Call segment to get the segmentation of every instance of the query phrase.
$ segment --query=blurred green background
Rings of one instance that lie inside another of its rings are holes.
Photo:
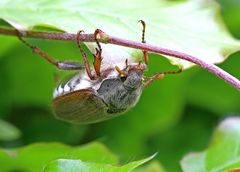
[[[192,151],[199,151],[204,149],[208,145],[213,129],[220,120],[227,116],[238,115],[240,112],[240,95],[238,91],[210,73],[198,67],[192,68],[178,75],[168,76],[162,81],[156,81],[145,90],[137,106],[124,115],[108,121],[96,124],[86,125],[75,125],[60,121],[53,117],[50,106],[54,87],[54,75],[57,73],[63,76],[71,72],[59,72],[51,65],[33,53],[23,45],[14,37],[9,37],[0,35],[0,117],[17,127],[21,133],[13,130],[13,133],[8,133],[0,141],[0,147],[5,148],[22,146],[37,142],[60,142],[72,145],[79,145],[97,140],[103,143],[118,156],[124,163],[150,155],[158,151],[157,159],[167,171],[180,171],[180,167],[179,162],[184,155]],[[55,41],[44,41],[31,39],[30,41],[42,48],[45,52],[58,59],[73,59],[77,60],[81,59],[79,51],[74,43]],[[234,37],[240,39],[240,0],[218,0],[221,6],[221,11],[224,20],[228,28]],[[150,54],[150,59],[149,70],[146,74],[147,76],[159,71],[167,71],[176,69],[164,58],[160,58]],[[224,63],[218,65],[222,68],[240,79],[240,52],[231,55]],[[4,133],[4,127],[8,124],[1,124],[0,131],[0,138]]]

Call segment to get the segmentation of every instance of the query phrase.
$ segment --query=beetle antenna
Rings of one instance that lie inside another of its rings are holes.
[[[115,68],[120,75],[127,76],[126,72],[121,69],[117,66],[115,66]]]

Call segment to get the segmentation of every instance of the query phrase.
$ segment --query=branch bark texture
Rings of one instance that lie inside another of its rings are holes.
[[[121,46],[133,48],[137,49],[146,50],[152,52],[170,56],[189,61],[200,66],[205,69],[214,74],[225,81],[233,86],[237,89],[240,90],[240,81],[236,78],[228,73],[217,66],[213,64],[208,63],[196,57],[180,52],[152,45],[146,43],[142,43],[123,39],[111,36],[103,32],[101,32],[97,37],[98,41],[104,43],[109,44],[113,44]],[[76,34],[65,33],[47,32],[25,31],[20,31],[22,37],[26,37],[44,39],[53,40],[57,40],[76,41]],[[80,40],[84,42],[95,42],[94,34],[81,34]],[[0,34],[7,35],[13,35],[17,36],[18,32],[14,29],[0,28]]]

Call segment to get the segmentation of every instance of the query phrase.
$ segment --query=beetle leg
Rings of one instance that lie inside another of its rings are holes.
[[[139,20],[139,23],[140,21],[143,27],[142,34],[142,41],[140,42],[145,43],[146,43],[145,38],[145,33],[146,25],[144,21],[143,20]],[[145,64],[148,64],[148,51],[144,50],[143,51],[143,52]]]
[[[94,33],[94,38],[95,36],[96,43],[98,47],[97,49],[96,47],[96,54],[94,56],[94,61],[93,65],[96,73],[99,77],[101,73],[100,72],[101,67],[102,55],[101,57],[102,53],[102,49],[100,44],[98,40],[97,39],[97,34],[98,34],[100,30],[98,29],[96,29]]]
[[[22,39],[21,34],[17,29],[18,35],[17,35],[19,39],[22,43],[23,43],[28,47],[32,49],[32,52],[37,54],[39,55],[49,62],[55,66],[59,69],[64,70],[80,70],[86,68],[82,65],[77,63],[60,61],[56,61],[56,60],[49,56],[39,48],[36,46],[30,44],[24,40]]]
[[[149,85],[155,80],[159,80],[163,79],[166,74],[178,74],[182,72],[182,68],[178,69],[180,70],[174,71],[162,72],[154,75],[151,77],[145,77],[143,78],[147,81],[144,83],[144,88],[145,88]]]
[[[156,74],[151,77],[144,77],[144,81],[145,79],[146,81],[144,84],[144,88],[148,87],[153,81],[158,79],[159,80],[160,80],[164,78],[164,74],[163,73],[159,73],[157,74]]]
[[[96,76],[92,74],[89,62],[85,53],[80,44],[80,39],[81,33],[84,31],[80,30],[77,34],[77,45],[80,50],[82,56],[84,61],[84,66],[85,64],[86,71],[88,75],[91,80],[95,80],[96,78]]]

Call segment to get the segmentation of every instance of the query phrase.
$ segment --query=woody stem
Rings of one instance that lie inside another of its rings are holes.
[[[205,69],[214,74],[225,81],[233,86],[237,89],[240,90],[240,81],[236,78],[228,73],[217,66],[213,64],[209,63],[198,58],[184,53],[169,49],[164,48],[157,46],[151,45],[146,43],[142,43],[124,39],[113,37],[104,33],[100,34],[99,34],[97,38],[99,42],[109,44],[113,44],[121,46],[127,47],[144,50],[152,52],[170,56],[189,61],[200,66]],[[20,31],[22,37],[27,37],[52,40],[57,40],[76,41],[76,34],[66,33],[47,32],[25,31]],[[96,42],[96,38],[95,38],[94,34],[82,34],[79,38],[80,41],[87,42]],[[0,28],[0,34],[7,35],[13,35],[17,36],[18,32],[14,29]]]

